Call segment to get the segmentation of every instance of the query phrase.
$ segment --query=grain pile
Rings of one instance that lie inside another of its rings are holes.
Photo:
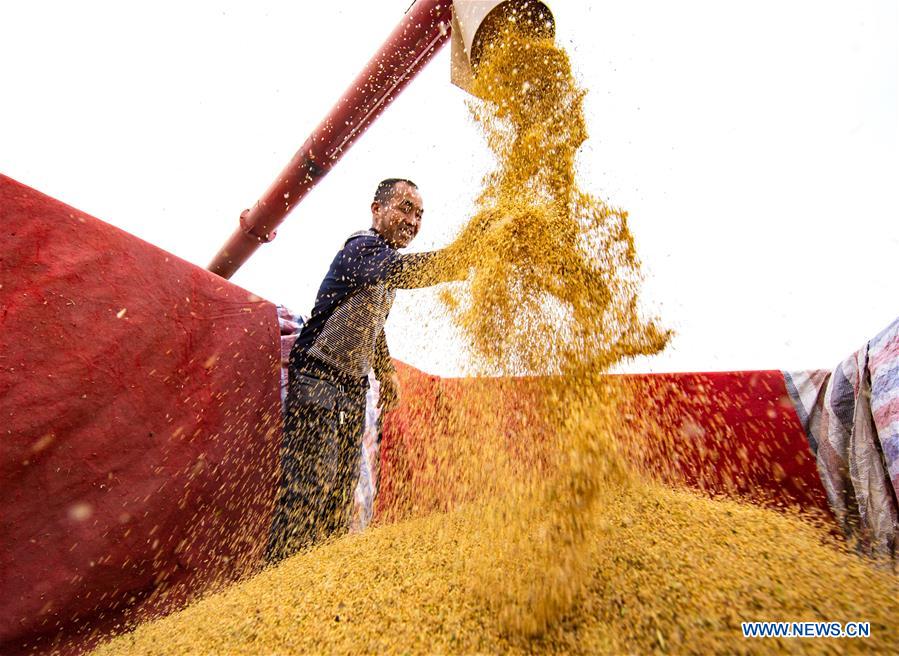
[[[319,546],[170,617],[146,625],[99,648],[97,654],[438,653],[759,653],[777,649],[898,650],[899,593],[896,578],[848,554],[823,530],[797,517],[727,501],[715,501],[641,481],[628,467],[610,430],[618,394],[597,376],[620,359],[663,349],[669,333],[638,314],[639,268],[625,213],[578,189],[575,179],[575,154],[586,136],[579,90],[564,52],[548,41],[508,29],[482,52],[475,89],[485,101],[473,110],[500,165],[486,180],[476,213],[449,249],[459,263],[479,263],[466,282],[442,294],[449,314],[467,336],[476,368],[483,373],[552,375],[535,381],[529,392],[549,433],[536,457],[523,459],[500,429],[501,387],[466,398],[435,438],[427,465],[450,490],[439,512],[399,521]],[[872,638],[852,642],[743,640],[739,622],[751,620],[871,621]]]
[[[479,538],[480,508],[468,508],[381,527],[342,539],[297,556],[239,586],[195,604],[184,611],[120,637],[97,650],[97,655],[134,654],[449,653],[766,653],[776,650],[819,653],[829,647],[850,653],[895,653],[899,640],[894,623],[899,611],[896,579],[827,544],[824,534],[797,518],[731,502],[713,502],[685,492],[636,487],[612,498],[601,510],[586,543],[590,544],[581,601],[540,637],[528,640],[507,632],[501,620],[465,586],[471,574],[462,570],[465,561],[490,558]],[[834,619],[871,621],[871,639],[829,641],[743,640],[739,622],[758,619],[807,620]]]

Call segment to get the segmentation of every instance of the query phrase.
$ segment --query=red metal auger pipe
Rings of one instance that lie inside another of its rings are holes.
[[[239,227],[210,263],[208,270],[229,279],[261,244],[271,241],[277,228],[287,215],[334,165],[357,139],[449,38],[452,13],[452,0],[418,0],[407,12],[385,42],[255,205],[241,214]]]

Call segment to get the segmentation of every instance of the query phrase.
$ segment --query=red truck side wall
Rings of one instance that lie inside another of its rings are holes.
[[[713,495],[724,495],[773,506],[790,506],[829,513],[826,498],[808,442],[786,390],[782,371],[771,370],[727,372],[605,376],[615,400],[615,417],[609,427],[623,447],[624,456],[645,475],[673,485],[686,485]],[[517,460],[539,465],[542,446],[550,429],[540,411],[544,386],[534,379],[440,379],[403,365],[399,375],[410,399],[385,418],[381,450],[383,479],[377,503],[378,518],[391,519],[452,507],[460,498],[460,488],[467,483],[447,475],[451,462],[435,467],[434,462],[447,459],[447,447],[454,433],[459,440],[496,434]],[[489,412],[484,414],[484,398],[491,398]],[[485,432],[480,425],[484,422],[493,422]]]
[[[127,608],[138,609],[135,618],[169,606],[214,584],[244,574],[258,561],[270,520],[281,428],[278,380],[279,332],[274,306],[223,280],[111,226],[0,175],[0,579],[0,653],[49,648],[54,635],[63,634],[71,645],[84,644],[88,632],[116,626]]]

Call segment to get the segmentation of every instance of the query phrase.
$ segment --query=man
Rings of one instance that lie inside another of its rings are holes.
[[[389,410],[397,401],[398,385],[384,333],[384,325],[397,288],[423,287],[455,276],[441,275],[438,270],[450,270],[440,252],[401,255],[398,251],[412,241],[420,229],[423,212],[422,198],[415,183],[405,179],[389,178],[378,184],[371,207],[372,229],[352,234],[334,259],[320,287],[313,310],[290,353],[288,391],[280,491],[267,552],[269,562],[276,562],[346,526],[356,479],[369,370],[373,370],[380,384],[380,410]]]

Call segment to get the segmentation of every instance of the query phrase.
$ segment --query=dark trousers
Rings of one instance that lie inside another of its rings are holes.
[[[365,387],[336,384],[320,378],[291,371],[286,405],[285,432],[281,455],[281,473],[279,491],[266,555],[268,562],[278,562],[302,549],[343,530],[348,525],[358,473],[365,409]]]

